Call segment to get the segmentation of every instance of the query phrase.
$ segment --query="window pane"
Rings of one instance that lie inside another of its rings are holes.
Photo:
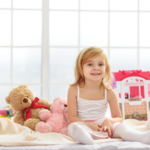
[[[11,6],[11,0],[0,0],[0,8],[10,8]]]
[[[67,95],[69,86],[67,85],[50,85],[50,90],[49,94],[50,100],[48,101],[52,102],[53,102],[53,101],[56,97],[60,97],[65,98],[67,99]]]
[[[140,5],[139,6],[140,10],[144,10],[144,11],[148,10],[149,12],[150,8],[150,0],[141,0],[139,1]]]
[[[80,0],[80,9],[83,10],[108,10],[108,0]]]
[[[42,0],[13,0],[13,8],[21,8],[36,9],[41,9],[42,7]]]
[[[108,49],[106,48],[102,48],[102,49],[108,58]]]
[[[110,14],[110,46],[114,47],[117,46],[123,47],[125,46],[130,47],[135,46],[133,47],[137,46],[137,13],[123,12],[118,13],[114,12],[113,12],[111,13]]]
[[[13,45],[18,46],[39,46],[41,45],[42,35],[42,15],[41,11],[32,11],[14,10],[13,17]]]
[[[14,48],[13,51],[13,83],[21,83],[28,84],[26,83],[33,84],[41,83],[41,49],[39,48]]]
[[[42,98],[41,95],[41,86],[28,86],[29,88],[32,92],[34,96],[35,97]],[[47,101],[48,101],[48,100],[47,99]]]
[[[0,71],[1,69],[0,78],[0,83],[10,83],[10,66],[11,62],[10,64],[11,58],[10,48],[0,48]]]
[[[1,105],[0,106],[0,110],[4,108],[4,107],[10,105],[5,102],[5,98],[9,95],[10,90],[10,86],[2,85],[4,86],[0,86],[0,101]]]
[[[78,49],[74,48],[51,48],[50,51],[50,66],[49,64],[50,70],[50,83],[53,84],[68,84],[73,82],[74,80],[74,71],[75,61],[78,53]]]
[[[150,13],[148,12],[141,12],[140,15],[140,20],[139,25],[140,29],[139,34],[140,35],[139,38],[139,45],[142,47],[149,47],[150,45],[150,39],[149,41],[150,37],[150,19],[147,18],[150,18]]]
[[[50,37],[50,45],[61,46],[77,46],[78,44],[78,12],[70,12],[58,11],[60,12],[55,11],[51,11],[50,14],[50,24],[49,22],[50,28],[50,33],[49,31]]]
[[[144,71],[150,71],[150,49],[140,49],[140,53],[139,57],[140,61],[140,69]]]
[[[70,9],[68,10],[73,9],[78,9],[78,0],[49,0],[49,8],[52,9]]]
[[[108,44],[108,13],[102,12],[81,12],[80,23],[80,45],[84,47],[89,46],[107,46]]]
[[[110,49],[110,59],[111,69],[114,73],[114,71],[125,70],[133,70],[137,69],[137,50],[135,49],[131,49],[127,48],[129,49]]]
[[[9,10],[0,10],[0,45],[5,46],[7,46],[11,44],[11,11]]]
[[[138,1],[136,0],[110,0],[110,10],[137,10],[138,8]]]

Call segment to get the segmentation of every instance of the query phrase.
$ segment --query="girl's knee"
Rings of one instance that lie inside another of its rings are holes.
[[[76,122],[72,122],[74,123],[70,123],[68,127],[68,130],[67,135],[71,137],[71,133],[73,129],[74,131],[73,127],[79,123]]]
[[[123,124],[121,122],[117,122],[112,124],[112,128],[113,132],[120,124]]]

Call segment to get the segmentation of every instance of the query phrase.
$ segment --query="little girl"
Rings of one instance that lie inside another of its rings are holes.
[[[86,144],[94,144],[93,139],[113,137],[114,138],[121,138],[128,141],[138,141],[143,143],[150,144],[150,131],[144,133],[134,130],[127,125],[122,123],[122,118],[118,104],[117,98],[114,91],[110,86],[112,77],[111,76],[111,72],[109,63],[107,58],[102,49],[95,47],[90,47],[82,50],[79,54],[76,61],[75,72],[75,83],[70,86],[68,92],[68,112],[70,123],[68,127],[68,135],[76,140],[81,143]],[[107,109],[109,103],[112,119],[105,116]]]

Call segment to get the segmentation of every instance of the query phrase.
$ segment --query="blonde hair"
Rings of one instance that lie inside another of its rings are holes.
[[[83,65],[90,59],[99,55],[103,55],[105,59],[105,63],[106,67],[105,72],[105,76],[102,80],[101,83],[102,87],[109,89],[110,89],[110,87],[112,80],[112,76],[110,68],[110,65],[108,61],[107,57],[104,53],[102,49],[97,47],[89,47],[84,49],[78,54],[78,58],[77,56],[74,72],[75,78],[75,82],[72,84],[70,85],[76,85],[81,83],[81,82],[85,83],[85,79],[83,73]]]

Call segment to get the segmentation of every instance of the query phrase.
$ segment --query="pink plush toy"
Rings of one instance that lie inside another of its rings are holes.
[[[42,121],[37,124],[35,128],[35,131],[38,131],[44,133],[55,132],[67,135],[67,129],[69,128],[67,128],[69,124],[68,116],[68,112],[67,101],[66,99],[63,99],[59,97],[55,98],[52,105],[49,112],[49,110],[41,110],[39,113],[39,117]]]

